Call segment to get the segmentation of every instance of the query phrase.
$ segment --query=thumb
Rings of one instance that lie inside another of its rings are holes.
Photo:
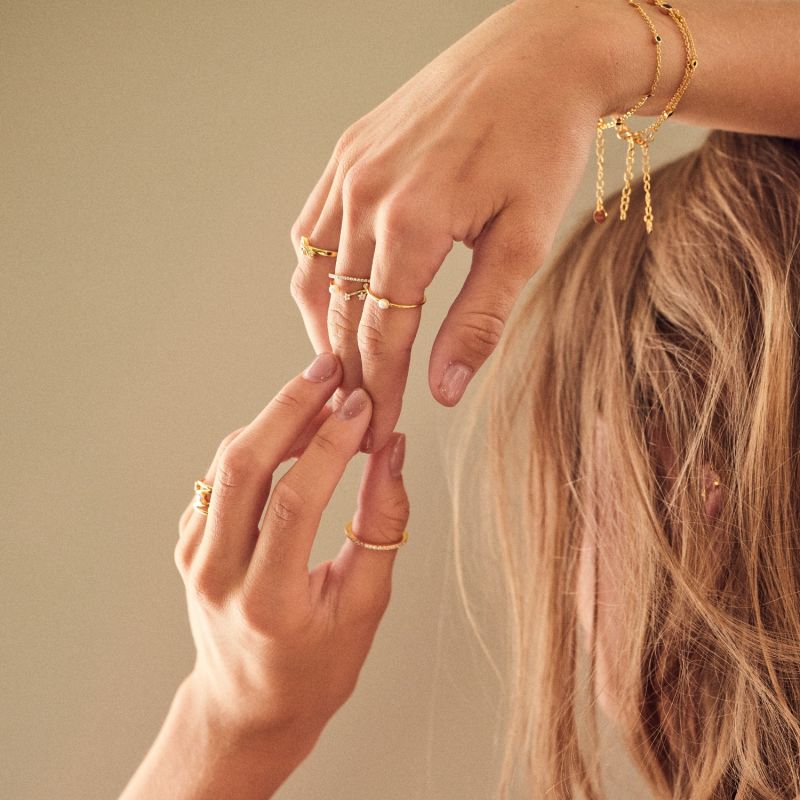
[[[400,541],[405,531],[409,516],[409,502],[404,488],[401,472],[405,451],[405,434],[395,432],[382,449],[369,455],[360,485],[357,510],[352,522],[352,530],[359,539],[370,544],[383,545]],[[367,549],[346,538],[336,561],[337,570],[340,574],[339,607],[358,616],[374,614],[379,620],[388,604],[391,591],[391,575],[397,549],[381,551]]]
[[[429,386],[434,397],[442,404],[452,406],[459,402],[470,380],[496,348],[514,304],[524,285],[542,263],[548,248],[534,211],[512,203],[504,208],[475,242],[471,268],[466,280],[441,326],[433,346],[429,366]]]

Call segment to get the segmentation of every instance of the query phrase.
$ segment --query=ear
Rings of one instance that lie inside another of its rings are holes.
[[[707,461],[703,466],[703,475],[702,479],[703,483],[701,495],[704,499],[706,515],[712,520],[717,517],[721,508],[722,500],[722,489],[719,475]]]

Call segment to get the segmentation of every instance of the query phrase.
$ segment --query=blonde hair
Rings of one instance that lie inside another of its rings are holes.
[[[714,130],[697,150],[653,172],[654,233],[644,232],[642,193],[634,191],[626,223],[615,218],[619,193],[608,204],[610,218],[604,225],[582,222],[552,261],[535,275],[509,324],[475,401],[465,445],[483,447],[476,460],[460,453],[456,481],[456,566],[462,592],[468,567],[482,569],[477,605],[462,595],[471,620],[494,576],[486,576],[486,565],[496,563],[502,576],[508,623],[508,726],[497,797],[508,798],[513,789],[530,798],[604,798],[598,763],[598,738],[592,699],[582,717],[575,591],[578,554],[593,503],[612,504],[621,526],[616,560],[625,579],[620,586],[618,688],[623,715],[619,732],[657,798],[788,798],[800,795],[800,440],[800,141]],[[722,498],[719,514],[709,519],[700,493],[703,464],[708,462],[720,477]],[[588,477],[596,460],[594,428],[601,413],[608,432],[599,492]],[[487,524],[463,532],[464,500],[477,496]],[[674,451],[673,474],[668,482],[655,445],[664,438]],[[585,660],[594,673],[597,643],[594,637]],[[468,536],[470,558],[461,551]]]

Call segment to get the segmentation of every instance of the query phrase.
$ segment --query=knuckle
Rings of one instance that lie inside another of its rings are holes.
[[[272,408],[288,412],[293,415],[297,414],[303,410],[303,404],[300,398],[289,392],[286,388],[282,388],[273,398],[271,402]]]
[[[255,452],[248,446],[234,443],[225,448],[220,459],[217,470],[216,482],[222,490],[239,486],[246,480],[258,466],[259,461]]]
[[[243,428],[239,428],[229,433],[222,439],[217,448],[216,456],[218,463],[219,461]]]
[[[347,169],[354,159],[355,145],[358,134],[358,129],[356,124],[352,124],[344,130],[335,143],[333,150],[333,157],[340,169]]]
[[[320,429],[313,440],[314,447],[320,456],[326,461],[338,455],[341,446],[331,434],[323,429]]]
[[[427,222],[419,216],[420,203],[418,198],[398,194],[393,196],[384,202],[380,211],[380,217],[383,234],[390,246],[398,239],[404,240],[412,237],[416,239],[426,238]]]
[[[182,537],[184,529],[188,520],[190,505],[181,512],[178,522],[178,527],[179,537]]]
[[[243,592],[239,596],[236,606],[239,616],[248,628],[265,634],[270,632],[269,615],[266,613],[265,604],[262,597],[258,593],[252,592]]]
[[[379,192],[378,183],[376,172],[368,162],[363,160],[349,167],[344,176],[342,184],[342,197],[349,206],[361,207],[373,205],[377,201]]]
[[[296,251],[299,245],[301,233],[304,229],[302,228],[300,219],[298,218],[293,223],[289,231],[289,236],[293,247]]]
[[[392,591],[391,577],[384,582],[365,591],[353,610],[354,615],[357,621],[373,626],[381,619],[389,605]]]
[[[357,321],[352,320],[346,311],[337,304],[331,304],[328,313],[328,328],[329,336],[332,342],[344,342],[355,338]]]
[[[268,506],[267,517],[271,528],[278,529],[291,527],[296,524],[302,519],[306,502],[305,498],[284,478],[277,483]]]
[[[201,606],[211,609],[223,607],[225,596],[225,587],[217,574],[206,565],[201,565],[192,569],[188,576],[188,584],[195,598]]]
[[[183,538],[180,538],[176,544],[173,555],[175,565],[179,573],[182,577],[187,574],[190,566],[190,561],[188,557],[188,551],[185,545]]]
[[[496,348],[501,338],[505,325],[505,320],[499,315],[490,311],[483,311],[471,310],[463,315],[460,321],[461,333],[460,340],[462,345],[466,347],[471,355],[483,360],[489,356]]]
[[[302,305],[308,301],[312,293],[312,284],[311,279],[307,272],[297,267],[293,273],[290,282],[290,294],[298,305]]]
[[[387,341],[386,335],[379,317],[374,314],[362,316],[358,330],[358,343],[359,349],[363,356],[374,361],[382,361],[402,359],[407,359],[410,355],[412,344],[405,339],[391,342]]]
[[[399,493],[371,513],[370,528],[376,529],[381,533],[393,537],[397,534],[402,533],[406,526],[410,515],[410,505],[406,493]]]

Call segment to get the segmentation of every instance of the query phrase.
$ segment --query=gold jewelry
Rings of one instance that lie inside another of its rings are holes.
[[[317,255],[329,257],[336,257],[339,251],[325,249],[316,247],[311,244],[308,237],[306,235],[302,235],[300,241],[300,247],[302,251],[306,256],[313,257]]]
[[[212,490],[212,486],[202,479],[197,479],[194,484],[195,499],[192,506],[201,513],[207,516]]]
[[[345,291],[342,287],[336,285],[333,279],[329,283],[329,293],[333,295],[337,294],[343,296],[344,300],[348,301],[352,298],[355,297],[360,300],[365,300],[367,296],[366,290],[365,289],[366,283],[359,289],[349,292]]]
[[[698,65],[694,43],[686,21],[681,12],[662,0],[647,0],[665,14],[670,16],[678,27],[683,39],[686,52],[686,64],[683,77],[680,84],[663,111],[654,122],[640,131],[632,131],[625,121],[648,97],[652,96],[661,71],[660,47],[662,39],[647,15],[635,0],[627,0],[628,4],[636,8],[650,27],[656,47],[656,78],[650,90],[634,107],[624,114],[616,117],[610,122],[605,122],[601,116],[597,123],[596,153],[598,165],[596,193],[596,206],[593,216],[594,222],[603,223],[608,215],[603,205],[603,183],[604,129],[615,127],[617,137],[627,141],[626,166],[620,202],[620,220],[626,220],[630,196],[635,146],[639,145],[641,152],[645,206],[644,221],[648,235],[653,231],[649,150],[649,146],[659,128],[673,113],[686,90]]]
[[[408,541],[408,530],[404,531],[400,540],[394,543],[384,544],[374,544],[363,541],[352,531],[352,520],[345,525],[345,532],[347,537],[356,544],[366,549],[380,551],[396,550]]]
[[[701,497],[704,502],[707,496],[705,484],[703,484],[701,488]],[[712,484],[713,488],[720,486],[720,481],[717,479],[715,479]]]
[[[336,273],[328,273],[328,277],[333,280],[335,279],[347,281],[353,281],[361,283],[369,282],[369,277],[362,278],[338,274]]]
[[[426,298],[424,294],[421,302],[414,304],[402,304],[394,303],[385,298],[379,297],[373,293],[369,284],[370,283],[365,283],[363,287],[366,292],[367,296],[374,300],[381,309],[387,309],[391,307],[396,308],[409,309],[418,307],[422,305],[426,302]]]

